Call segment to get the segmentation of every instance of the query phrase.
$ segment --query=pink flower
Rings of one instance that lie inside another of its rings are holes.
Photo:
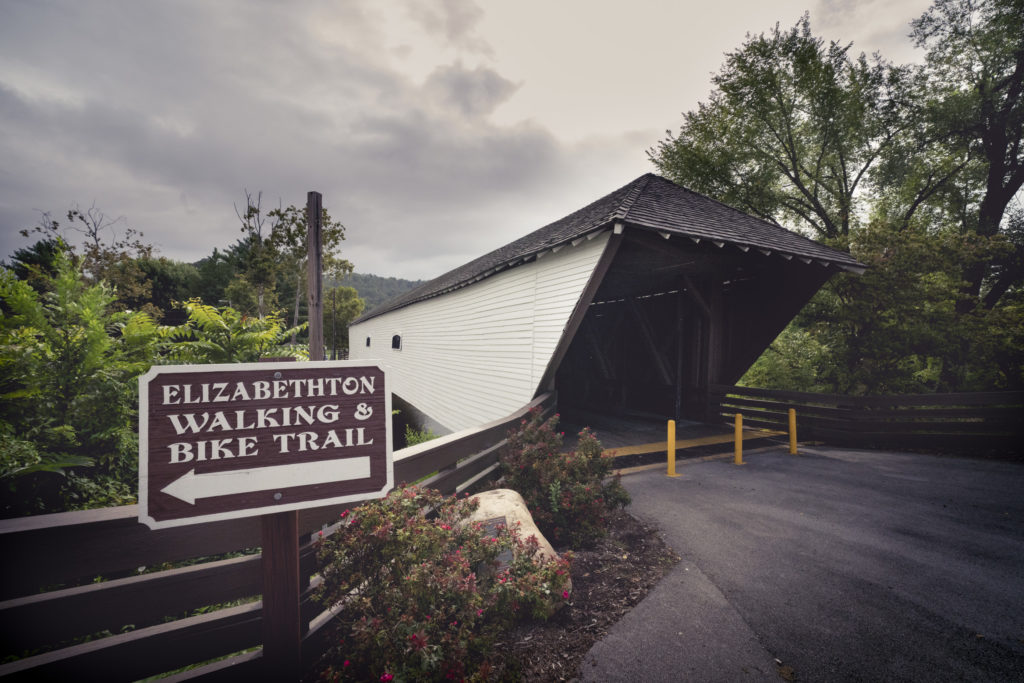
[[[347,516],[349,511],[347,510],[341,511],[340,518],[343,518]]]
[[[348,660],[346,659],[343,664],[343,667],[347,667],[351,665],[350,660]]]
[[[569,598],[569,594],[568,590],[564,590],[562,594],[563,599],[567,599]]]
[[[388,673],[385,672],[385,673],[381,675],[380,680],[381,681],[385,682],[392,681],[394,677],[392,674]]]
[[[423,648],[426,644],[427,640],[426,636],[422,632],[418,632],[413,634],[409,636],[409,641],[413,644],[414,649],[418,650]]]
[[[479,616],[483,615],[484,611],[482,608],[477,610],[477,615]]]

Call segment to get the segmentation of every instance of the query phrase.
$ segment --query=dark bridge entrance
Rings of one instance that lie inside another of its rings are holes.
[[[568,415],[584,412],[696,420],[706,420],[707,388],[710,384],[734,384],[815,292],[835,271],[818,263],[784,259],[755,248],[741,249],[720,243],[675,237],[668,239],[651,232],[626,231],[554,376],[560,411]]]

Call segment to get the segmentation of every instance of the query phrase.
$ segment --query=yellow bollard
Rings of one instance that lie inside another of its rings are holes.
[[[798,454],[797,447],[796,415],[795,409],[788,409],[789,429],[789,453],[793,455]]]
[[[667,476],[672,477],[679,477],[675,470],[676,444],[676,440],[675,429],[676,425],[674,420],[668,420],[667,427],[667,451],[668,461]]]
[[[735,440],[735,450],[734,463],[737,465],[743,465],[742,448],[742,415],[738,412],[735,416],[735,428],[734,432]]]

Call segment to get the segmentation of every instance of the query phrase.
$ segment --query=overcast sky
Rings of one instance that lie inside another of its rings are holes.
[[[42,210],[60,216],[71,206],[96,207],[139,231],[166,257],[193,262],[240,238],[234,204],[244,204],[244,190],[263,192],[264,207],[305,205],[307,190],[321,191],[326,209],[348,227],[344,253],[360,272],[408,278],[431,278],[554,220],[653,169],[645,152],[681,123],[681,114],[708,97],[711,75],[748,34],[791,25],[807,10],[817,36],[854,43],[854,52],[880,53],[898,63],[920,58],[907,36],[909,22],[928,8],[928,0],[721,0],[710,2],[655,0],[340,0],[332,2],[3,0],[0,51],[0,258],[29,243],[17,230],[37,224]]]

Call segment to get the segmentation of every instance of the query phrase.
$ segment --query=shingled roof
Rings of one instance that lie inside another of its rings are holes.
[[[656,175],[648,173],[571,214],[432,280],[379,306],[356,321],[360,322],[470,284],[505,269],[535,259],[538,254],[620,223],[626,228],[656,231],[664,236],[681,235],[697,242],[706,240],[720,246],[731,244],[745,250],[751,248],[855,272],[863,272],[864,266],[848,254],[828,247],[774,224],[749,215]]]

